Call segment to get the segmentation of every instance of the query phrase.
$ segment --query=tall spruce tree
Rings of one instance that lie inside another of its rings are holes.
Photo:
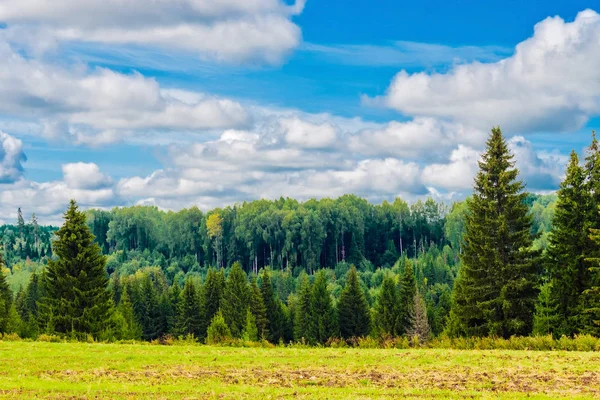
[[[201,337],[202,322],[201,317],[200,298],[196,284],[191,279],[187,279],[184,286],[183,291],[179,294],[179,298],[177,306],[177,318],[176,329],[178,334],[183,335],[193,335],[197,339]]]
[[[294,339],[299,342],[303,341],[309,341],[310,329],[310,309],[311,293],[312,289],[308,275],[303,271],[298,278],[297,300],[295,305],[294,320]]]
[[[331,296],[327,286],[327,278],[325,270],[321,270],[316,275],[315,281],[312,286],[312,291],[310,301],[310,322],[309,326],[310,332],[310,339],[316,343],[323,344],[329,339],[336,336],[337,328],[335,310],[332,303]]]
[[[246,322],[246,310],[249,306],[250,297],[250,293],[248,285],[247,277],[239,262],[235,262],[232,266],[226,281],[221,309],[226,323],[229,327],[233,337],[240,338],[244,329]]]
[[[538,253],[531,250],[533,239],[531,232],[532,220],[525,203],[526,194],[522,182],[517,180],[518,171],[514,166],[513,158],[499,128],[493,128],[486,145],[486,150],[479,162],[479,171],[475,179],[473,196],[468,200],[468,210],[465,223],[464,246],[461,256],[462,266],[455,285],[451,320],[455,320],[455,333],[470,336],[483,336],[492,335],[506,337],[513,335],[526,335],[531,334],[535,304],[538,294]]]
[[[548,326],[549,332],[558,337],[565,335],[571,336],[581,331],[583,322],[581,317],[583,309],[582,293],[589,288],[591,281],[588,262],[586,260],[586,248],[589,248],[589,209],[590,203],[589,192],[586,187],[586,179],[584,170],[579,164],[579,159],[574,150],[571,154],[564,181],[560,184],[553,222],[553,228],[550,234],[549,245],[547,252],[546,263],[551,285],[545,290],[549,290],[550,302],[556,304],[555,316],[546,316],[546,321],[554,321],[556,325]]]
[[[268,341],[272,343],[277,343],[285,337],[285,317],[283,313],[282,306],[274,291],[269,272],[263,269],[262,279],[260,287],[263,299],[266,309],[266,314],[268,322]]]
[[[388,275],[383,279],[374,309],[374,314],[375,330],[377,334],[383,337],[392,337],[397,335],[397,331],[399,316],[399,306],[397,285],[392,277]]]
[[[583,311],[586,323],[583,328],[584,332],[596,336],[600,336],[600,257],[592,257],[587,260],[593,265],[589,268],[592,274],[592,282],[591,287],[584,292],[584,296],[585,302]],[[596,244],[600,245],[600,229],[592,228],[590,231],[590,239]],[[600,213],[600,206],[598,210]]]
[[[89,334],[97,336],[104,330],[111,316],[112,310],[111,294],[108,289],[108,279],[106,271],[106,260],[99,247],[94,241],[94,237],[87,226],[85,214],[79,211],[76,202],[73,199],[64,215],[65,222],[61,228],[55,233],[57,237],[53,244],[54,254],[59,258],[48,261],[46,296],[44,300],[44,311],[50,315],[52,330],[57,333],[81,336]]]
[[[253,314],[254,322],[256,325],[258,338],[262,339],[267,340],[268,336],[268,323],[266,307],[259,286],[258,288],[256,277],[253,275],[251,279],[250,288],[250,312]]]
[[[353,265],[347,275],[345,286],[341,293],[338,305],[338,318],[341,337],[346,339],[356,337],[362,337],[369,334],[371,325],[371,318],[369,306],[364,293],[360,285],[358,274],[355,267]]]
[[[218,271],[212,268],[209,268],[206,279],[201,291],[201,316],[202,314],[201,338],[205,338],[207,329],[216,313],[220,310],[225,283],[224,280],[223,270]]]
[[[415,302],[415,296],[417,291],[416,280],[413,267],[411,262],[407,261],[400,280],[400,286],[398,300],[398,317],[396,331],[398,335],[406,334],[413,324],[413,317]]]
[[[413,305],[410,309],[410,326],[406,329],[405,334],[411,339],[416,337],[420,342],[424,342],[430,338],[431,332],[427,314],[427,309],[424,298],[421,295],[418,290],[415,290],[413,298]]]

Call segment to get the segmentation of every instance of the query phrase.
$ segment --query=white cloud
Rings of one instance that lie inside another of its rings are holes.
[[[102,68],[89,69],[81,66],[69,68],[45,63],[35,59],[25,58],[6,43],[0,43],[0,55],[4,60],[3,67],[0,71],[0,85],[3,89],[0,95],[0,112],[24,118],[39,118],[43,127],[42,132],[46,137],[66,139],[78,144],[98,145],[115,142],[148,130],[192,131],[244,126],[249,123],[249,115],[242,105],[232,100],[213,97],[202,93],[163,89],[154,79],[146,78],[137,73],[123,74]]]
[[[373,155],[387,155],[413,159],[419,159],[437,157],[446,157],[450,149],[455,147],[459,142],[474,146],[481,146],[484,142],[487,135],[482,131],[459,124],[449,123],[433,118],[419,118],[404,122],[393,121],[379,128],[362,130],[356,135],[350,138],[349,146],[351,150],[362,154]]]
[[[245,1],[223,0],[113,0],[109,1],[95,0],[62,0],[51,2],[40,0],[4,0],[0,5],[0,20],[9,24],[9,28],[35,36],[32,40],[43,38],[42,46],[47,47],[53,45],[52,41],[78,41],[127,45],[142,45],[155,46],[168,50],[181,50],[198,54],[203,57],[229,61],[258,60],[277,62],[301,42],[301,29],[291,21],[291,17],[300,13],[305,3],[301,0],[290,6],[279,0],[259,0]]]
[[[412,74],[402,71],[394,78],[385,97],[377,100],[407,115],[444,117],[486,130],[498,124],[507,132],[548,131],[562,131],[580,128],[590,117],[600,113],[600,68],[600,15],[590,9],[579,13],[573,22],[566,22],[559,17],[548,18],[536,25],[533,36],[517,45],[513,56],[494,63],[475,62],[456,66],[446,73],[431,73],[421,72]]]
[[[449,190],[457,190],[462,191],[467,190],[473,187],[473,179],[477,172],[478,168],[477,162],[479,159],[479,152],[469,147],[459,144],[458,148],[453,150],[450,156],[449,164],[432,164],[427,166],[423,169],[422,176],[424,183],[438,188],[443,188]]]
[[[100,168],[94,163],[87,163],[80,162],[76,163],[63,164],[62,168],[63,174],[63,179],[67,186],[72,189],[96,189],[108,186],[111,182],[110,177],[100,171]]]
[[[23,174],[23,168],[22,163],[26,161],[27,159],[23,150],[22,141],[12,136],[0,131],[0,183],[11,183],[21,178]]]
[[[290,144],[305,148],[327,148],[333,146],[338,138],[338,129],[330,123],[325,123],[318,125],[303,121],[298,118],[294,118],[290,119],[284,119],[279,122],[285,133],[286,141]]]
[[[515,157],[515,163],[520,172],[520,177],[526,184],[528,189],[538,191],[557,189],[562,179],[566,163],[565,157],[557,154],[538,154],[533,147],[531,142],[520,136],[516,136],[507,141],[509,148]]]

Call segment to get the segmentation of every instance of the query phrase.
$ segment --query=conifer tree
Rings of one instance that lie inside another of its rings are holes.
[[[584,292],[584,306],[583,313],[584,321],[583,332],[597,337],[600,336],[600,257],[591,257],[587,259],[591,264],[590,270],[592,277],[591,287]],[[600,245],[600,229],[592,228],[590,231],[590,238],[595,244]],[[600,206],[598,210],[600,213]]]
[[[160,319],[159,298],[151,278],[151,277],[147,275],[142,278],[141,287],[139,293],[139,300],[135,302],[134,309],[136,310],[137,318],[142,328],[142,338],[148,341],[156,339],[161,335]]]
[[[250,305],[249,309],[253,315],[256,326],[257,327],[258,337],[266,340],[268,337],[268,323],[266,307],[259,286],[258,288],[256,277],[252,276],[251,280],[250,289]]]
[[[240,262],[236,262],[232,266],[225,285],[221,309],[226,323],[230,329],[231,333],[234,338],[240,338],[246,322],[246,310],[249,305],[250,295],[246,273],[242,270]]]
[[[179,298],[177,308],[177,321],[176,328],[178,333],[182,335],[187,335],[192,334],[197,339],[201,337],[201,319],[200,300],[196,286],[191,279],[187,279],[185,283],[183,291],[179,294]]]
[[[341,337],[346,339],[356,337],[363,337],[369,334],[371,323],[371,318],[369,306],[364,293],[360,286],[358,274],[355,267],[353,265],[347,275],[345,286],[340,295],[338,306],[338,313],[339,325]]]
[[[54,253],[59,259],[48,261],[46,296],[43,302],[45,311],[51,316],[51,325],[55,332],[80,336],[88,334],[95,336],[102,332],[110,319],[112,310],[111,301],[111,295],[108,289],[108,279],[105,268],[106,260],[89,229],[85,221],[85,214],[79,211],[75,201],[71,200],[70,204],[64,215],[65,222],[61,228],[56,232],[57,240],[53,242]]]
[[[207,330],[207,338],[206,340],[207,344],[219,344],[231,339],[232,337],[230,330],[222,314],[221,310],[219,310],[212,319],[210,324]]]
[[[558,306],[555,301],[555,297],[553,297],[553,292],[552,283],[546,283],[541,286],[535,311],[532,334],[536,336],[543,336],[558,332],[557,328],[560,322],[560,314],[558,311]]]
[[[209,268],[206,279],[201,291],[201,313],[202,317],[201,338],[205,337],[208,326],[219,309],[220,309],[222,300],[225,282],[224,281],[223,270],[218,271],[212,268]]]
[[[406,330],[406,334],[410,339],[417,337],[420,343],[427,341],[430,338],[431,332],[427,314],[427,310],[424,298],[420,294],[418,290],[415,290],[413,298],[413,305],[409,308],[410,325]]]
[[[336,319],[335,310],[333,306],[330,293],[327,287],[327,278],[325,270],[321,270],[316,275],[315,281],[312,287],[312,291],[310,301],[310,339],[316,343],[324,344],[329,339],[336,335]]]
[[[506,338],[515,335],[528,335],[532,329],[535,304],[538,294],[538,254],[530,250],[533,242],[531,231],[532,219],[524,202],[526,197],[523,184],[517,180],[518,171],[514,166],[513,158],[499,128],[493,128],[486,145],[486,150],[479,162],[479,171],[475,179],[473,196],[468,200],[468,212],[466,216],[463,251],[461,255],[462,265],[455,285],[451,320],[455,320],[456,334],[464,334],[468,336],[481,336],[494,335]]]
[[[402,275],[400,281],[400,287],[398,299],[398,318],[396,330],[396,335],[403,335],[410,329],[413,324],[412,317],[414,311],[415,297],[417,290],[416,285],[416,281],[412,264],[410,261],[407,261]]]
[[[399,305],[397,288],[393,278],[390,276],[385,276],[382,282],[374,311],[375,315],[374,317],[375,329],[378,335],[386,337],[396,337],[399,317],[399,312],[398,305]]]
[[[285,320],[282,312],[282,308],[279,300],[275,294],[268,271],[263,270],[261,285],[260,287],[263,299],[266,309],[266,314],[268,322],[268,341],[272,343],[278,343],[280,339],[284,339],[284,324]]]
[[[117,308],[118,311],[124,319],[126,327],[123,339],[132,340],[137,340],[141,339],[142,335],[142,328],[135,318],[133,307],[132,303],[131,303],[127,288],[126,287],[122,290],[120,302]]]
[[[259,335],[259,331],[257,327],[256,319],[254,315],[248,307],[246,315],[246,321],[244,329],[242,334],[242,338],[247,341],[251,341],[255,342],[258,341]]]
[[[303,271],[298,278],[297,302],[295,306],[294,323],[294,336],[295,340],[300,342],[301,340],[309,341],[310,329],[310,316],[311,286],[308,275]]]
[[[579,164],[579,159],[574,150],[571,154],[564,181],[560,184],[553,222],[553,228],[550,234],[550,244],[547,250],[546,264],[550,279],[550,285],[546,289],[550,297],[549,301],[556,304],[555,316],[547,315],[545,319],[546,323],[552,321],[557,324],[549,326],[549,333],[553,333],[558,337],[564,335],[571,336],[581,330],[583,321],[581,317],[583,305],[582,296],[583,292],[589,288],[591,278],[586,259],[586,248],[589,248],[589,211],[590,199],[586,184],[585,172]]]

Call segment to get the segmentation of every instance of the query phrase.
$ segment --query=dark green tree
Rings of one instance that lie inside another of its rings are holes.
[[[121,293],[121,298],[117,310],[121,315],[125,323],[125,328],[121,339],[136,340],[141,339],[142,335],[142,329],[140,325],[135,318],[133,306],[131,302],[129,296],[128,291],[125,287]]]
[[[383,280],[381,285],[374,310],[374,316],[375,330],[378,335],[385,337],[392,337],[397,335],[397,331],[399,316],[399,306],[397,285],[392,277],[388,275]]]
[[[589,193],[586,187],[585,173],[579,162],[577,154],[573,151],[566,172],[566,176],[559,189],[552,229],[549,240],[549,246],[547,250],[546,264],[550,280],[549,293],[551,302],[556,304],[556,316],[548,317],[547,321],[554,321],[556,325],[549,326],[549,332],[558,337],[564,335],[571,336],[579,332],[582,328],[583,292],[590,288],[591,278],[586,259],[586,249],[589,249],[589,209],[590,204]]]
[[[475,179],[473,196],[468,200],[468,210],[465,222],[461,269],[455,285],[452,314],[455,330],[452,334],[463,334],[469,336],[481,336],[494,335],[503,337],[531,334],[534,310],[538,294],[538,253],[531,250],[533,239],[531,232],[532,220],[525,203],[526,195],[523,184],[517,180],[518,171],[514,166],[513,158],[499,128],[493,128],[486,145],[486,149],[479,164],[479,171]]]
[[[327,276],[325,270],[320,270],[316,275],[315,281],[312,287],[310,303],[310,320],[309,318],[310,339],[316,343],[323,344],[329,339],[335,336],[337,331],[336,322],[336,314],[332,302],[331,295],[327,286]]]
[[[183,291],[179,294],[179,298],[177,308],[177,318],[176,329],[178,334],[183,335],[193,335],[197,339],[201,337],[201,333],[202,323],[201,318],[200,299],[196,285],[191,279],[187,279],[184,286]]]
[[[556,327],[559,326],[560,320],[557,304],[556,304],[552,295],[553,290],[551,282],[541,285],[535,311],[532,334],[538,336],[545,336],[557,332]]]
[[[104,330],[111,316],[112,310],[111,294],[108,289],[108,279],[105,268],[106,260],[85,222],[85,214],[79,211],[75,201],[71,200],[70,204],[64,215],[65,223],[56,233],[57,239],[53,244],[54,254],[59,258],[48,261],[46,296],[44,300],[44,311],[50,315],[52,331],[64,334],[71,334],[79,337],[89,334],[96,336]]]
[[[340,334],[344,339],[367,336],[370,333],[371,321],[370,309],[364,293],[360,285],[360,279],[355,267],[352,266],[346,277],[346,283],[344,288],[341,293],[338,305],[338,315]]]
[[[408,330],[413,326],[413,317],[415,302],[415,298],[417,290],[415,276],[412,264],[409,260],[405,265],[405,267],[400,282],[400,287],[398,299],[398,318],[396,332],[398,335],[402,335],[408,332]]]
[[[201,334],[200,338],[204,338],[206,335],[206,331],[210,322],[221,307],[221,305],[225,283],[223,274],[223,270],[218,271],[212,268],[209,268],[206,280],[201,291],[201,309],[202,321]]]
[[[230,330],[233,337],[240,338],[242,334],[246,321],[246,310],[249,306],[250,296],[246,273],[241,269],[241,264],[236,262],[233,265],[226,280],[221,309],[226,323]]]
[[[299,281],[298,288],[296,295],[296,300],[294,316],[294,339],[299,342],[303,340],[310,341],[310,310],[311,294],[312,290],[309,278],[307,274],[304,271],[298,278]]]
[[[268,340],[272,343],[277,343],[284,338],[284,325],[285,321],[280,302],[276,296],[274,291],[269,272],[263,269],[262,279],[260,289],[266,309],[266,314],[268,322]]]
[[[268,337],[268,328],[269,322],[267,318],[267,313],[261,291],[257,283],[256,277],[253,275],[251,279],[250,288],[250,305],[249,309],[253,315],[254,320],[257,330],[258,338],[265,339],[265,341]]]
[[[3,271],[5,267],[5,263],[1,252],[0,255],[0,333],[6,333],[8,328],[9,328],[10,314],[12,303],[12,294]]]

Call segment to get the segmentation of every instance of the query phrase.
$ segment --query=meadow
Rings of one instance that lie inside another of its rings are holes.
[[[291,347],[255,348],[241,348],[188,345],[167,346],[143,344],[57,343],[0,341],[0,398],[65,399],[171,399],[216,398],[232,399],[249,398],[325,398],[330,399],[405,398],[500,398],[507,399],[594,398],[600,396],[600,354],[596,352],[554,351],[414,349],[298,348]]]

